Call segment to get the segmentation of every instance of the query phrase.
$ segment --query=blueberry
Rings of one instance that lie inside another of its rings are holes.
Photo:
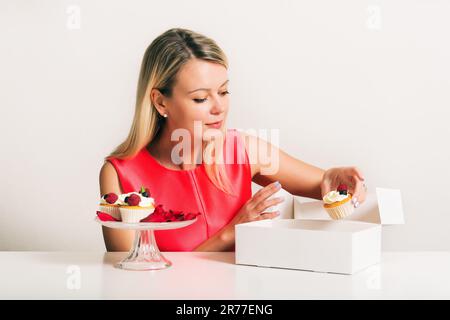
[[[149,196],[147,192],[143,192],[142,195],[142,196],[146,197],[150,197]]]
[[[129,196],[127,196],[124,200],[127,204],[128,202]]]
[[[339,194],[343,195],[347,195],[347,190],[341,190],[340,189]]]

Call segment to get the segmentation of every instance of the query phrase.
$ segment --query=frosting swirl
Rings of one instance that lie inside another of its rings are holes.
[[[345,199],[350,195],[348,194],[341,194],[337,191],[331,191],[327,193],[323,198],[324,203],[329,204],[341,201]]]

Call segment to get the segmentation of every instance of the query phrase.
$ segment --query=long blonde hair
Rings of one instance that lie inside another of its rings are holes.
[[[181,67],[192,58],[196,58],[221,64],[228,69],[228,61],[226,56],[214,40],[187,29],[177,28],[172,28],[157,37],[147,48],[142,59],[136,96],[135,114],[130,131],[126,140],[117,147],[106,159],[112,158],[127,159],[134,157],[139,151],[153,141],[165,120],[157,111],[150,97],[150,93],[153,88],[157,88],[164,96],[171,97],[177,74]],[[235,195],[224,166],[215,156],[209,164],[204,163],[206,172],[210,180],[221,190],[231,195]],[[215,152],[216,156],[223,152]]]

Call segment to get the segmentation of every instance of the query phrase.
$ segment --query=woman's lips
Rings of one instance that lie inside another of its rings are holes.
[[[217,122],[206,124],[207,126],[212,128],[219,129],[221,126],[223,121],[219,121]]]

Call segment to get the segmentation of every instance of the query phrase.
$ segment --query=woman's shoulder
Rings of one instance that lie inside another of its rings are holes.
[[[110,175],[115,174],[117,175],[116,169],[115,168],[111,162],[110,159],[106,159],[108,160],[105,160],[100,170],[100,175]]]
[[[102,195],[110,192],[121,193],[121,187],[119,182],[119,178],[117,172],[115,168],[109,160],[105,161],[100,170],[99,176],[100,192]]]

